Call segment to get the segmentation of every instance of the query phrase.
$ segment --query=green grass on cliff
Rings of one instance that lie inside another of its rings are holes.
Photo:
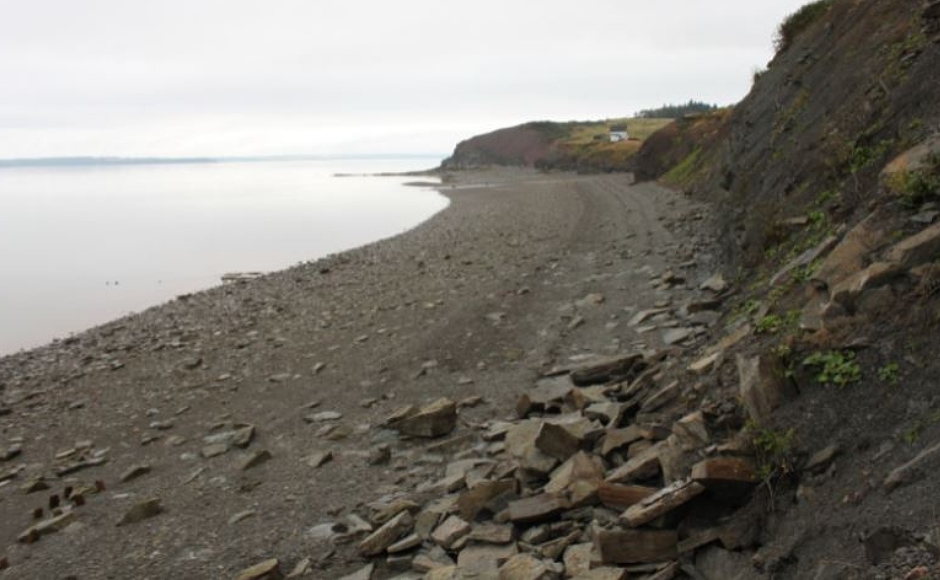
[[[612,128],[625,125],[631,138],[643,140],[672,121],[671,119],[620,118],[619,118],[604,121],[573,124],[568,135],[560,140],[561,144],[572,147],[578,147],[594,143],[596,137],[603,137],[603,141],[609,141],[608,136]]]
[[[543,169],[559,169],[585,171],[612,171],[625,170],[631,160],[638,150],[643,140],[670,123],[670,119],[624,118],[617,118],[600,121],[557,123],[538,123],[529,125],[539,130],[553,143],[554,155],[539,164]],[[609,138],[610,131],[625,127],[631,139],[619,142],[611,142]]]

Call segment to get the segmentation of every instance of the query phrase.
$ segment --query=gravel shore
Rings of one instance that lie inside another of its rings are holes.
[[[453,203],[432,219],[400,236],[252,280],[186,296],[51,345],[0,359],[0,460],[8,448],[17,450],[0,463],[0,556],[10,561],[1,578],[229,578],[262,559],[276,557],[290,567],[307,557],[317,564],[311,578],[337,578],[362,566],[353,545],[333,544],[317,531],[369,502],[441,477],[446,448],[436,454],[402,439],[380,425],[398,407],[445,397],[464,402],[456,435],[488,420],[510,416],[516,400],[545,369],[597,356],[662,346],[669,329],[628,325],[635,312],[679,301],[716,271],[706,208],[653,184],[633,185],[631,175],[546,175],[522,170],[455,174],[441,190]],[[90,490],[59,532],[18,542],[39,507],[48,518],[50,495],[62,496],[65,488]],[[158,498],[161,513],[128,525],[116,526],[132,506]],[[669,289],[649,283],[671,269],[688,282]],[[370,461],[384,444],[391,453],[388,461]],[[708,321],[691,332],[683,344],[692,346]],[[315,468],[316,454],[328,452],[332,460]],[[375,579],[395,575],[378,569]],[[230,432],[250,441],[232,442]],[[244,470],[248,458],[260,463]]]

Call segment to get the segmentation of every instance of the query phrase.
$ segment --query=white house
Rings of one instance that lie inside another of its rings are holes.
[[[618,142],[628,140],[629,136],[626,128],[619,128],[610,130],[609,137],[610,142]]]

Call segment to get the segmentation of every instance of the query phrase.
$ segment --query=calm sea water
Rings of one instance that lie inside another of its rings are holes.
[[[177,295],[217,285],[227,272],[271,271],[385,238],[409,229],[447,206],[446,199],[433,190],[402,185],[415,178],[387,177],[334,177],[334,173],[364,173],[405,171],[435,166],[438,159],[402,159],[211,163],[199,164],[31,168],[0,168],[0,355],[37,345],[171,299]]]

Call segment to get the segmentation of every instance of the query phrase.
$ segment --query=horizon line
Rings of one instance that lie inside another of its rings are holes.
[[[205,163],[245,162],[288,161],[317,160],[370,159],[406,159],[445,158],[448,154],[432,153],[340,153],[336,154],[299,154],[220,156],[184,156],[180,157],[142,156],[123,157],[119,156],[84,156],[80,155],[70,156],[27,157],[17,158],[0,158],[0,167],[51,166],[131,165]]]

